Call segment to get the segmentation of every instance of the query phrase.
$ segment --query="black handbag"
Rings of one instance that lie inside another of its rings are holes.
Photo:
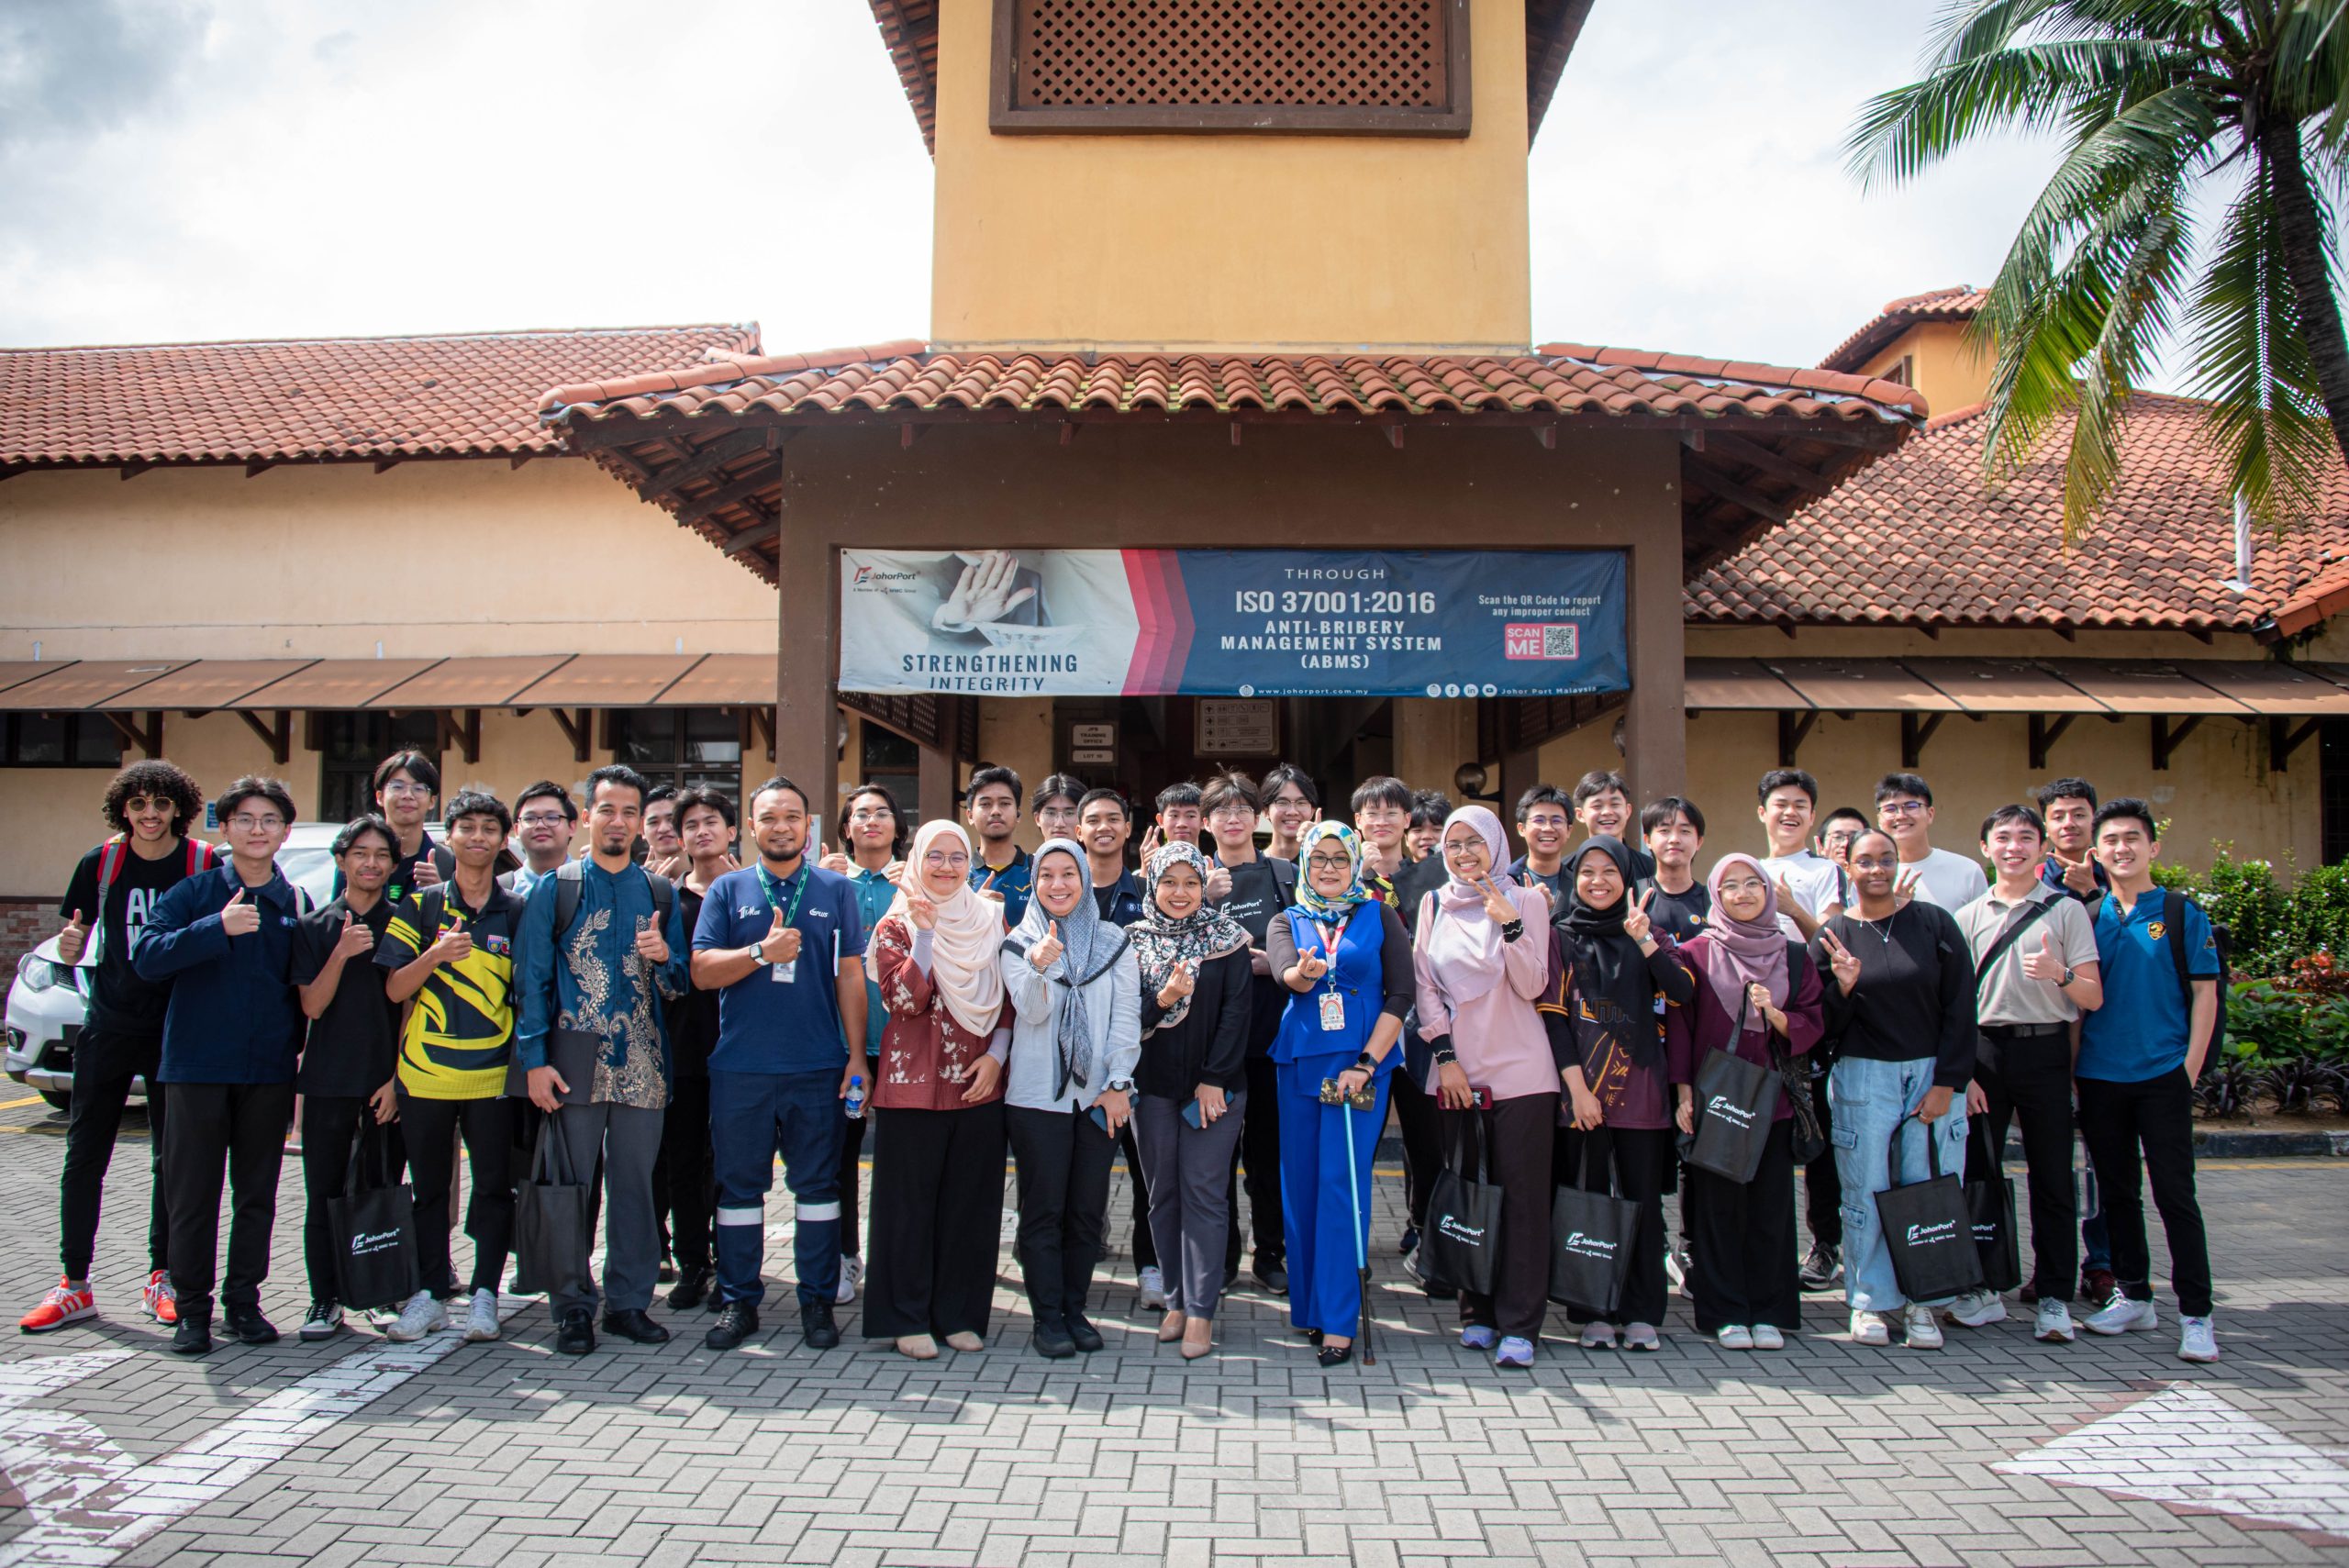
[[[1693,1137],[1684,1156],[1688,1164],[1742,1184],[1753,1181],[1758,1170],[1784,1090],[1779,1072],[1715,1048],[1698,1067],[1693,1087],[1697,1106]],[[1737,1030],[1742,1035],[1747,1009],[1741,1006]]]
[[[1777,1035],[1765,1032],[1772,1067],[1780,1078],[1785,1103],[1791,1112],[1791,1154],[1794,1164],[1804,1167],[1830,1155],[1830,1142],[1814,1097],[1813,1085],[1816,1064],[1809,1059],[1798,1061],[1783,1048]],[[1808,949],[1799,942],[1789,942],[1789,1006],[1809,961]]]
[[[1601,1316],[1616,1310],[1628,1277],[1640,1220],[1639,1202],[1611,1195],[1586,1191],[1578,1186],[1556,1188],[1553,1194],[1549,1298]],[[1578,1181],[1586,1181],[1589,1140],[1586,1136]]]
[[[1972,1218],[1963,1184],[1958,1175],[1942,1173],[1933,1131],[1912,1116],[1904,1118],[1891,1134],[1890,1166],[1897,1181],[1900,1136],[1911,1124],[1920,1127],[1928,1140],[1930,1176],[1924,1181],[1889,1187],[1873,1195],[1898,1286],[1910,1302],[1937,1302],[1983,1287],[1982,1260],[1974,1243]]]
[[[328,1202],[328,1219],[336,1248],[336,1287],[341,1306],[360,1311],[405,1304],[419,1287],[418,1249],[411,1186],[398,1179],[404,1160],[396,1127],[375,1124],[372,1111],[362,1110],[365,1124],[354,1143],[346,1172],[342,1195]]]
[[[1480,1113],[1471,1110],[1449,1113],[1454,1134],[1445,1164],[1431,1186],[1423,1233],[1421,1260],[1430,1288],[1490,1296],[1496,1289],[1503,1190],[1489,1182],[1489,1140],[1481,1126],[1478,1129],[1476,1168],[1472,1178],[1465,1151],[1470,1119]]]
[[[2011,1178],[2005,1175],[2001,1162],[1989,1151],[1986,1120],[1973,1119],[1969,1129],[1969,1155],[1965,1195],[1974,1239],[1984,1280],[1983,1288],[2001,1293],[2018,1288],[2021,1283],[2015,1185]]]
[[[581,1296],[589,1290],[593,1190],[587,1183],[574,1181],[561,1115],[545,1117],[532,1158],[529,1177],[517,1190],[514,1236],[518,1294]]]

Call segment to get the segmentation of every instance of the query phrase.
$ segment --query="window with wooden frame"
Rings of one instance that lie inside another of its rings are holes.
[[[1261,133],[1465,137],[1470,129],[1468,0],[996,0],[990,125],[996,133]]]
[[[54,713],[19,712],[0,715],[0,766],[17,768],[117,768],[121,765],[123,745],[120,734],[102,713]]]

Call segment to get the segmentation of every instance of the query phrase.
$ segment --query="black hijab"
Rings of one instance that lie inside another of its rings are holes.
[[[1616,838],[1602,836],[1588,840],[1566,860],[1561,870],[1562,910],[1555,919],[1563,949],[1573,970],[1575,988],[1597,1017],[1597,1029],[1624,1044],[1634,1064],[1652,1071],[1662,1063],[1662,1051],[1653,1016],[1654,984],[1640,945],[1624,932],[1624,917],[1631,906],[1636,879],[1630,850]],[[1602,909],[1586,905],[1576,891],[1580,862],[1593,854],[1603,854],[1614,863],[1625,890],[1614,903]],[[1578,1039],[1592,1027],[1592,1020],[1575,1017]]]

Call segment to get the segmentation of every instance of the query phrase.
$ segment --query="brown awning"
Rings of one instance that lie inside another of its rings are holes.
[[[26,682],[66,668],[73,661],[0,661],[0,693]]]
[[[2198,661],[2187,666],[2193,678],[2243,702],[2262,714],[2276,717],[2349,717],[2349,673],[2343,667],[2301,667],[2268,662]]]
[[[193,662],[165,676],[95,705],[101,709],[212,710],[235,706],[240,698],[310,667],[316,661],[248,661],[207,660]]]
[[[1773,711],[1806,708],[1809,704],[1758,660],[1743,658],[1692,658],[1686,660],[1684,706],[1689,711]]]
[[[2114,712],[2121,714],[2178,716],[2204,715],[2244,717],[2255,710],[2195,678],[2192,672],[2219,662],[2117,662],[2080,660],[2048,662],[2066,680]]]
[[[72,711],[93,708],[158,680],[190,662],[184,660],[161,659],[140,661],[83,661],[52,665],[53,672],[0,689],[0,707],[18,711]]]
[[[1760,662],[1789,685],[1811,706],[1828,711],[1954,712],[1960,706],[1929,682],[1907,670],[1899,661],[1887,659],[1770,659]]]
[[[558,654],[452,658],[442,662],[361,705],[374,710],[429,710],[513,706],[515,695],[576,657]]]
[[[512,700],[518,706],[587,706],[625,708],[650,706],[706,657],[687,654],[644,655],[584,654],[572,659],[516,695]],[[771,678],[774,662],[768,661]],[[472,661],[451,661],[461,665]]]
[[[227,705],[235,708],[262,709],[346,710],[362,707],[370,699],[442,662],[425,658],[395,658],[387,659],[323,659]]]
[[[2022,714],[2106,713],[2108,708],[2054,672],[2063,665],[2012,660],[1947,658],[1902,660],[1909,671],[1932,683],[1968,714]]]
[[[707,656],[660,695],[655,703],[662,706],[770,706],[775,702],[777,662],[773,654],[718,653]]]

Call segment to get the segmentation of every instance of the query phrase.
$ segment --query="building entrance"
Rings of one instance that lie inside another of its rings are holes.
[[[1235,697],[1169,696],[1053,699],[1053,768],[1094,785],[1109,785],[1144,806],[1166,784],[1182,780],[1201,781],[1231,767],[1257,778],[1276,762],[1292,762],[1314,779],[1326,807],[1338,811],[1360,781],[1395,771],[1397,712],[1392,699],[1375,697]],[[1421,784],[1438,788],[1449,779]]]

